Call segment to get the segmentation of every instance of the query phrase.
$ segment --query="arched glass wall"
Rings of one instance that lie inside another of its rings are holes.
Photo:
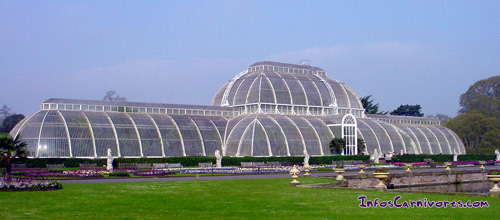
[[[13,135],[20,135],[28,144],[29,157],[68,157],[91,158],[107,156],[107,148],[111,148],[113,155],[117,157],[154,157],[177,156],[213,156],[216,150],[222,150],[222,139],[227,119],[215,116],[199,116],[179,115],[171,116],[163,114],[73,111],[48,110],[50,111],[41,111],[30,116],[17,125],[11,133]]]

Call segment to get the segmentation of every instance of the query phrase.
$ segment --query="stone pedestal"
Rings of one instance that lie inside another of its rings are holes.
[[[498,186],[498,182],[500,182],[500,175],[487,175],[488,181],[493,182],[494,184],[494,186],[489,190],[491,198],[492,197],[500,197],[500,188]]]
[[[367,167],[366,166],[365,164],[358,164],[357,167],[360,168],[359,175],[360,178],[366,178],[366,174],[363,169]]]
[[[377,190],[382,192],[387,191],[387,187],[383,181],[389,177],[389,173],[375,173],[373,174],[375,178],[379,179],[379,181],[375,188]]]
[[[479,161],[480,166],[481,164],[480,168],[481,172],[485,172],[485,167],[484,166],[486,163],[486,161]]]
[[[310,175],[309,170],[310,172],[310,165],[306,164],[305,166],[304,164],[304,170],[305,172],[304,177],[309,177]]]
[[[290,171],[290,175],[292,175],[293,181],[289,183],[293,186],[301,185],[300,184],[300,182],[296,179],[298,178],[298,174],[300,174],[300,171],[298,170],[296,165],[294,165],[292,169]]]
[[[447,167],[446,168],[445,170],[449,172],[450,174],[451,172],[451,168],[449,167],[453,164],[450,162],[446,162],[443,164]]]
[[[345,172],[345,169],[343,168],[336,168],[335,167],[334,172],[338,174],[337,175],[336,180],[339,181],[343,181],[344,179],[343,175],[341,174]]]
[[[407,167],[406,172],[409,176],[412,172],[412,170],[410,169],[412,166],[412,164],[411,163],[407,163],[406,162],[405,167]]]

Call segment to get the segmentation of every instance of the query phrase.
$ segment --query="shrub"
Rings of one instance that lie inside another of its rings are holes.
[[[130,173],[125,171],[118,171],[116,172],[111,172],[108,174],[109,176],[120,177],[129,177],[130,175]]]
[[[452,161],[453,159],[453,155],[432,155],[424,154],[416,155],[410,154],[406,154],[404,155],[397,155],[393,156],[392,160],[398,162],[423,162],[425,158],[426,159],[431,159],[435,162],[443,162]],[[493,155],[469,154],[471,155],[458,155],[458,160],[461,161],[477,161],[482,160],[486,161],[491,160],[489,161],[494,160],[496,159],[496,155],[491,154]]]
[[[392,157],[392,160],[396,162],[408,162],[406,163],[415,162],[423,162],[425,158],[426,159],[431,159],[435,162],[444,162],[453,160],[453,155],[436,155],[422,154],[418,155],[410,154],[407,154],[403,155],[396,155]]]

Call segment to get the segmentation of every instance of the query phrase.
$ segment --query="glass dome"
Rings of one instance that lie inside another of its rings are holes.
[[[319,68],[305,65],[296,65],[265,61],[253,64],[245,71],[239,74],[232,80],[227,83],[218,91],[213,99],[211,104],[217,106],[232,106],[245,105],[257,103],[274,104],[309,106],[336,106],[340,108],[351,109],[361,109],[363,108],[359,98],[348,86],[334,79],[326,77],[325,71]]]

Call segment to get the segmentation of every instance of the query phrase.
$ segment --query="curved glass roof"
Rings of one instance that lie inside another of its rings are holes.
[[[465,148],[461,140],[449,129],[445,127],[437,125],[424,125],[402,124],[390,124],[383,121],[379,121],[375,120],[358,118],[358,137],[364,139],[370,154],[374,154],[374,149],[378,149],[381,153],[388,153],[393,152],[400,153],[401,151],[412,154],[453,154],[455,149],[460,154],[465,154]]]
[[[362,109],[362,105],[357,95],[345,84],[333,79],[327,77],[324,71],[320,68],[302,65],[285,64],[265,61],[257,63],[249,67],[247,72],[237,77],[223,86],[216,94],[212,101],[212,105],[217,106],[221,106],[225,105],[234,106],[257,103],[274,104],[299,105],[304,106],[338,106],[339,108]]]
[[[41,111],[29,116],[19,123],[11,132],[12,136],[20,135],[28,144],[29,157],[105,157],[107,153],[107,148],[111,148],[114,156],[121,157],[154,157],[177,156],[213,156],[216,150],[222,150],[222,142],[227,121],[224,117],[210,116],[176,115],[137,113],[100,112],[51,110],[47,111]]]
[[[157,157],[180,156],[213,156],[216,150],[221,150],[225,156],[302,156],[305,148],[311,156],[330,155],[329,142],[335,137],[341,137],[341,116],[312,116],[265,114],[246,114],[228,119],[219,116],[176,115],[139,113],[50,110],[37,112],[20,122],[11,132],[12,136],[20,135],[28,143],[29,157],[77,157],[90,158],[106,156],[107,148],[111,148],[115,157]],[[455,149],[460,155],[465,153],[465,147],[456,134],[444,127],[437,125],[392,124],[382,121],[365,118],[357,118],[357,126],[358,138],[363,139],[370,154],[376,149],[383,153],[400,152],[415,154],[453,154]]]
[[[251,114],[235,117],[229,121],[225,142],[225,156],[303,156],[305,149],[309,155],[315,156],[330,155],[329,143],[334,137],[334,135],[325,122],[317,117],[307,116],[273,115],[265,114]]]

